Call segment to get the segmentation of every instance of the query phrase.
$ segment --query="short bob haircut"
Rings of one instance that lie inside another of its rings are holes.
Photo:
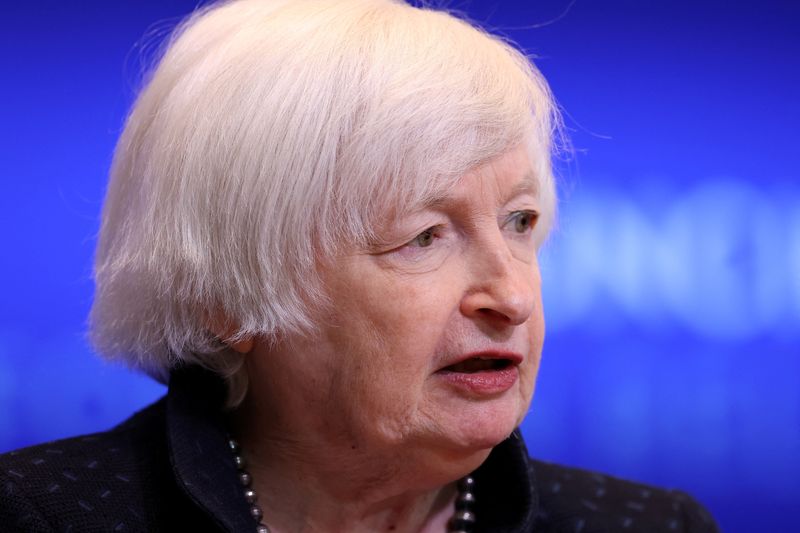
[[[546,82],[526,56],[502,40],[446,12],[390,0],[234,0],[211,4],[196,11],[176,28],[132,108],[114,154],[95,260],[96,293],[90,317],[90,338],[99,352],[112,359],[121,359],[165,382],[172,367],[191,363],[203,365],[227,378],[230,406],[238,405],[248,389],[242,356],[221,342],[313,331],[315,310],[326,301],[319,268],[350,246],[369,246],[376,224],[443,191],[471,169],[522,143],[528,149],[540,186],[542,240],[554,215],[555,197],[550,154],[559,119]],[[208,325],[222,316],[229,338],[220,340]]]

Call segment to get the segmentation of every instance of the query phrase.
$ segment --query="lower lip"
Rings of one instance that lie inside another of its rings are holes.
[[[462,390],[473,395],[484,396],[496,395],[504,392],[508,390],[514,385],[517,380],[519,375],[517,366],[510,366],[503,369],[470,373],[443,371],[437,372],[438,376],[452,386]]]

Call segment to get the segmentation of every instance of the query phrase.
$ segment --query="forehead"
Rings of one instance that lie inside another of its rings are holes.
[[[439,207],[443,204],[456,200],[479,199],[505,201],[521,195],[528,195],[538,199],[541,188],[540,179],[533,170],[527,151],[520,147],[504,153],[470,170],[454,180],[446,181],[434,189],[415,205],[409,206],[411,210]]]

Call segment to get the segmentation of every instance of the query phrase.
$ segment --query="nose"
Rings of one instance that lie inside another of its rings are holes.
[[[538,307],[537,303],[540,298],[540,275],[535,254],[530,262],[520,261],[513,256],[506,242],[501,239],[488,246],[484,245],[473,255],[469,267],[471,284],[461,300],[461,313],[468,317],[493,323],[498,326],[519,325],[527,321]]]

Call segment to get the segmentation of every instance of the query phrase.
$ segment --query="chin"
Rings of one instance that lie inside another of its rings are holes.
[[[496,404],[471,406],[461,419],[461,424],[457,431],[459,444],[463,449],[472,451],[489,450],[508,438],[522,420],[527,410],[527,405],[509,405],[505,402],[497,402]]]

